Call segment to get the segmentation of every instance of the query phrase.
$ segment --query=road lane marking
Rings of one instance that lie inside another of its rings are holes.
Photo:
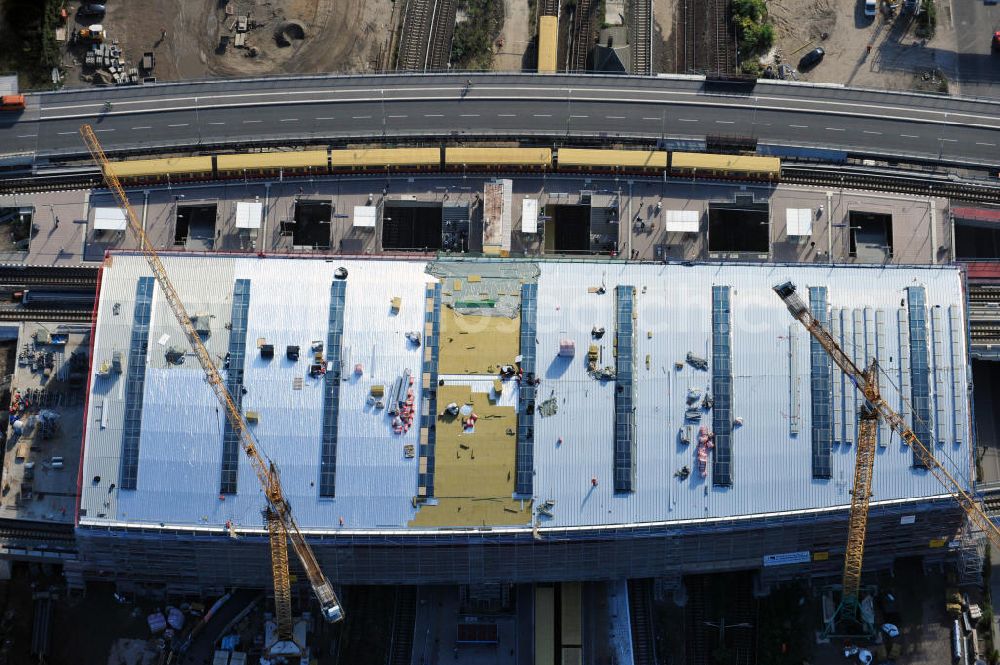
[[[189,126],[189,123],[180,123],[176,124],[170,124],[167,126],[173,128],[176,127],[184,127]]]
[[[209,125],[224,125],[227,123],[223,122],[210,122]]]
[[[851,117],[869,117],[875,112],[895,120],[904,119],[936,124],[996,129],[997,114],[965,110],[944,110],[923,108],[914,113],[912,106],[865,100],[861,102],[822,98],[812,99],[765,94],[753,98],[767,111],[802,111],[804,106],[810,107],[808,111]],[[242,94],[227,90],[220,94],[197,97],[203,108],[230,108],[286,105],[290,103],[352,103],[384,101],[384,89],[379,87],[353,89],[353,95],[373,95],[345,97],[341,91],[324,88],[315,88],[303,90],[283,90],[275,92],[254,90]],[[575,97],[574,101],[604,102],[608,93],[623,93],[620,102],[665,103],[703,107],[738,107],[732,102],[720,103],[702,101],[700,91],[671,90],[663,91],[585,86],[573,91],[585,97]],[[453,101],[459,86],[447,85],[432,87],[401,86],[394,89],[393,102],[439,100]],[[559,86],[512,86],[488,85],[478,89],[487,94],[494,91],[498,99],[507,99],[513,95],[522,101],[528,98],[541,99],[543,93],[564,93],[566,88]],[[130,107],[129,113],[156,113],[172,110],[191,110],[195,96],[177,96],[158,100],[159,107],[143,108],[144,100],[121,102],[122,107]],[[92,118],[96,102],[74,104],[54,105],[43,110],[62,115],[44,115],[40,120]],[[254,101],[231,101],[243,97]],[[963,118],[981,122],[973,125]],[[73,113],[74,109],[83,109],[83,113]]]
[[[16,138],[34,138],[38,136],[37,134],[30,134],[26,135],[20,135]]]
[[[572,114],[571,113],[570,118],[587,118],[590,116],[586,115],[576,115]]]
[[[828,127],[824,128],[828,131],[837,131],[842,132],[847,130],[844,128]]]
[[[605,115],[606,119],[613,120],[620,120],[625,119],[625,116],[606,116]]]
[[[112,132],[116,130],[113,128],[108,128],[106,129],[99,129],[93,130],[96,132]]]
[[[992,143],[984,142],[976,142],[976,145],[991,147],[996,147],[996,144]]]
[[[332,117],[316,117],[316,120],[333,120],[336,118]],[[391,117],[396,117],[394,116],[388,116]]]
[[[551,114],[533,114],[533,117],[552,117]]]
[[[915,139],[920,137],[916,135],[902,134],[899,136],[906,138],[913,138]]]
[[[442,114],[424,114],[424,117],[444,117],[444,115]]]
[[[69,135],[76,134],[79,132],[75,131],[68,131],[66,132],[58,132],[58,135]]]
[[[391,118],[405,118],[409,117],[405,114],[397,114],[395,115],[389,115],[386,117]]]
[[[297,118],[286,118],[284,119],[280,119],[280,122],[296,122],[300,120]]]
[[[663,120],[662,118],[652,117],[643,117],[643,120],[650,121],[659,121]]]
[[[959,142],[955,139],[947,138],[940,138],[937,140],[944,142]]]
[[[480,114],[460,114],[460,117],[480,117]]]
[[[869,130],[863,130],[864,135],[865,134],[880,135],[882,134],[882,132]]]
[[[715,123],[718,124],[735,124],[735,121],[716,120]]]
[[[245,120],[244,119],[243,124],[248,124],[261,123],[264,121],[260,120]]]
[[[372,117],[369,115],[364,115],[360,116],[352,116],[352,119],[369,119]]]
[[[500,117],[517,117],[517,114],[497,114],[499,118]]]
[[[699,122],[699,120],[697,119],[680,118],[679,117],[678,122]]]
[[[150,126],[135,126],[137,127],[132,127],[132,130],[137,130],[135,131],[142,130],[148,130],[153,128]]]
[[[791,124],[788,126],[794,128],[799,128],[804,129],[809,127],[807,125]]]

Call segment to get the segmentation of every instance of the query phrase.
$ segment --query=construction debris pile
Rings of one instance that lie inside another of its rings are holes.
[[[540,271],[537,265],[532,263],[484,264],[476,266],[477,274],[468,274],[470,268],[466,265],[435,262],[428,266],[427,273],[440,279],[444,287],[442,291],[442,305],[453,309],[462,315],[496,316],[514,319],[520,312],[521,284],[536,281]]]

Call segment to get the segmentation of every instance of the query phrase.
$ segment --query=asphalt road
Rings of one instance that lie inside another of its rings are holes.
[[[544,137],[555,142],[568,135],[592,137],[596,145],[618,138],[702,140],[707,136],[754,137],[759,141],[971,164],[1000,166],[1000,101],[761,82],[748,94],[712,91],[702,81],[677,78],[512,75],[474,76],[471,88],[466,90],[466,75],[392,75],[381,77],[319,77],[304,79],[231,80],[47,93],[29,96],[29,107],[22,115],[0,117],[0,153],[36,152],[40,157],[84,153],[78,127],[91,122],[108,152],[176,146],[235,144],[245,147],[279,141],[366,140],[401,137]],[[104,100],[113,101],[112,110],[104,111]]]

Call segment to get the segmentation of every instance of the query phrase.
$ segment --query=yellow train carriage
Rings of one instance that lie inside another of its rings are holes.
[[[780,175],[780,158],[766,157],[677,152],[672,152],[670,163],[670,172],[674,175],[687,175],[709,177],[757,179],[768,180],[778,180]]]
[[[559,148],[557,156],[559,170],[580,171],[615,171],[663,173],[667,166],[667,152],[663,151],[583,149],[571,148]]]
[[[235,176],[250,177],[277,174],[289,175],[324,174],[329,172],[328,150],[290,151],[274,151],[257,153],[221,154],[217,156],[217,171],[219,176]]]
[[[116,161],[111,163],[111,169],[123,183],[144,182],[177,182],[189,180],[207,179],[213,177],[213,156],[199,156],[141,160]]]
[[[333,171],[408,171],[439,170],[441,163],[440,147],[433,148],[363,149],[335,149],[330,151],[330,162]]]
[[[445,167],[455,169],[494,167],[499,169],[538,170],[548,170],[552,164],[552,150],[548,148],[517,148],[503,147],[459,148],[445,148]]]
[[[538,24],[538,50],[537,73],[555,73],[557,69],[558,25],[558,18],[554,16],[540,16]]]

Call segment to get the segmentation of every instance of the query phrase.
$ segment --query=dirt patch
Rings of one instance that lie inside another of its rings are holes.
[[[531,28],[532,8],[522,0],[504,0],[504,23],[499,38],[496,43],[496,50],[493,57],[492,66],[493,71],[520,71],[524,68],[533,69],[535,64],[525,62],[525,54],[531,45],[533,36],[533,32]]]
[[[156,57],[155,78],[161,81],[290,73],[369,72],[381,69],[387,63],[390,34],[396,14],[393,0],[241,0],[206,2],[186,2],[182,0],[133,0],[127,3],[107,3],[108,12],[103,21],[109,40],[117,40],[127,60],[138,64],[144,52],[153,51]],[[67,48],[64,62],[70,70],[67,85],[81,84],[84,47]],[[236,47],[237,21],[240,16],[250,16],[244,47]],[[71,16],[77,27],[93,22]]]
[[[675,42],[673,38],[674,34],[674,22],[676,7],[676,0],[653,0],[652,5],[654,34],[652,48],[652,64],[654,73],[660,72],[669,73],[675,72],[676,64]]]
[[[937,33],[929,41],[915,35],[916,22],[911,14],[889,17],[880,13],[874,19],[864,16],[862,0],[770,0],[767,5],[775,28],[776,46],[764,64],[784,63],[796,67],[799,59],[813,48],[822,47],[826,53],[824,60],[811,71],[797,73],[801,80],[887,89],[940,89],[941,79],[953,79],[956,62],[954,51],[954,30],[949,12],[939,11]],[[928,72],[939,72],[936,76],[923,76]]]

